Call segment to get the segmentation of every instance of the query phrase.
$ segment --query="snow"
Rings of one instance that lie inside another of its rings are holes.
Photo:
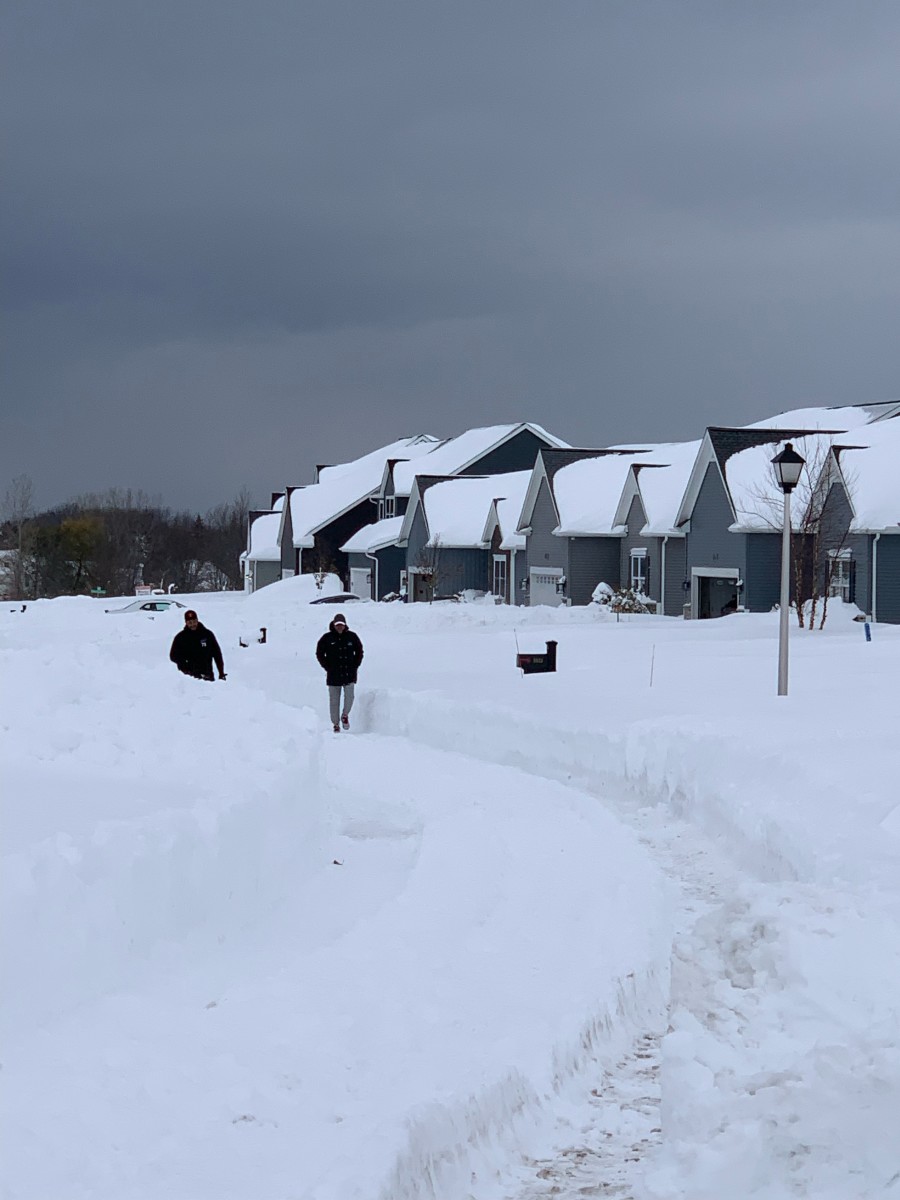
[[[550,434],[540,426],[530,422],[526,423],[507,424],[471,429],[438,445],[422,460],[397,464],[394,470],[395,495],[410,496],[414,477],[421,474],[436,475],[454,475],[469,466],[522,429],[530,430],[554,447],[566,447],[567,443]]]
[[[378,549],[395,544],[399,537],[405,519],[401,516],[384,519],[363,527],[339,548],[346,553],[371,553]]]
[[[559,469],[554,475],[553,490],[560,522],[554,533],[561,536],[576,536],[609,534],[614,531],[615,515],[629,474],[634,464],[645,460],[643,452],[632,454],[614,454],[582,459]]]
[[[519,534],[517,530],[531,477],[531,472],[514,472],[502,477],[503,485],[498,491],[497,515],[500,532],[500,549],[505,550],[515,550],[524,549],[526,542],[525,535]]]
[[[256,518],[252,523],[250,529],[250,547],[247,557],[253,561],[279,561],[281,556],[278,538],[281,520],[281,512],[274,512]]]
[[[894,729],[900,629],[876,625],[869,644],[849,608],[833,602],[822,634],[792,630],[791,696],[775,696],[778,616],[741,614],[711,623],[611,615],[600,609],[354,603],[349,617],[367,647],[349,734],[332,735],[314,645],[334,611],[307,603],[318,594],[312,577],[296,577],[254,593],[187,597],[224,646],[228,682],[209,685],[177,675],[166,657],[179,615],[109,617],[89,598],[0,607],[3,971],[3,1095],[5,1199],[358,1200],[496,1200],[614,1194],[645,1200],[778,1200],[791,1194],[843,1200],[890,1195],[900,1177],[895,1133],[900,1115],[900,827]],[[522,677],[514,654],[559,641],[558,673]],[[245,636],[265,623],[266,645]]]
[[[515,526],[531,473],[527,471],[478,477],[462,477],[434,484],[425,491],[423,500],[429,533],[429,545],[440,545],[445,547],[484,548],[489,545],[489,532],[486,528],[493,500],[502,498],[511,501],[504,509],[507,519],[507,530],[514,533]],[[515,518],[510,514],[517,507]]]
[[[842,432],[859,428],[878,418],[879,405],[862,406],[808,407],[783,412],[742,427],[750,429],[774,429],[825,430]]]
[[[655,446],[646,457],[647,469],[638,471],[638,485],[647,520],[641,532],[642,536],[662,536],[674,532],[675,520],[701,445],[700,441]]]
[[[863,450],[846,450],[841,454],[840,463],[853,509],[851,528],[854,532],[900,530],[900,492],[897,481],[900,468],[900,416],[853,431],[853,436],[835,440],[839,444],[868,447]]]
[[[380,487],[387,462],[392,459],[415,459],[428,453],[435,440],[425,435],[412,438],[399,439],[351,462],[321,468],[318,483],[296,488],[289,494],[294,548],[313,546],[313,535],[320,527],[376,493]]]

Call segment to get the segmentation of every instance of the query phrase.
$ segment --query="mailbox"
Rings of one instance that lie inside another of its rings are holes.
[[[516,665],[524,674],[552,672],[556,672],[556,657],[557,641],[547,641],[545,653],[518,653],[516,657]]]

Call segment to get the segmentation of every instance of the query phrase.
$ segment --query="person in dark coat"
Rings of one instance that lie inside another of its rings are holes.
[[[357,634],[349,629],[344,615],[338,612],[330,623],[328,631],[317,642],[316,657],[319,663],[326,672],[326,683],[328,688],[330,711],[334,732],[349,728],[349,716],[353,703],[358,669],[364,657],[362,642]],[[343,708],[341,708],[341,692],[343,688]]]
[[[215,635],[200,622],[195,610],[187,610],[185,614],[185,628],[176,635],[172,643],[169,657],[182,673],[200,679],[210,681],[214,680],[213,667],[215,663],[220,681],[226,679],[223,656]]]

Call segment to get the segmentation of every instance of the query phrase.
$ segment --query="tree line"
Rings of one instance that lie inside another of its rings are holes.
[[[239,558],[246,544],[247,519],[251,503],[247,489],[203,514],[172,510],[140,491],[113,488],[102,493],[82,495],[57,508],[35,512],[31,480],[21,475],[7,488],[0,513],[0,548],[3,552],[3,592],[8,600],[86,594],[130,595],[139,584],[177,592],[236,589],[244,586]]]

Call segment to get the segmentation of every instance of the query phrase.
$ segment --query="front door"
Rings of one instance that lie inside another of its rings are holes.
[[[738,603],[737,580],[733,578],[710,576],[703,576],[698,579],[698,615],[700,619],[714,618],[730,614],[737,610]]]
[[[509,603],[507,581],[507,556],[503,554],[493,555],[492,594],[503,603]]]

